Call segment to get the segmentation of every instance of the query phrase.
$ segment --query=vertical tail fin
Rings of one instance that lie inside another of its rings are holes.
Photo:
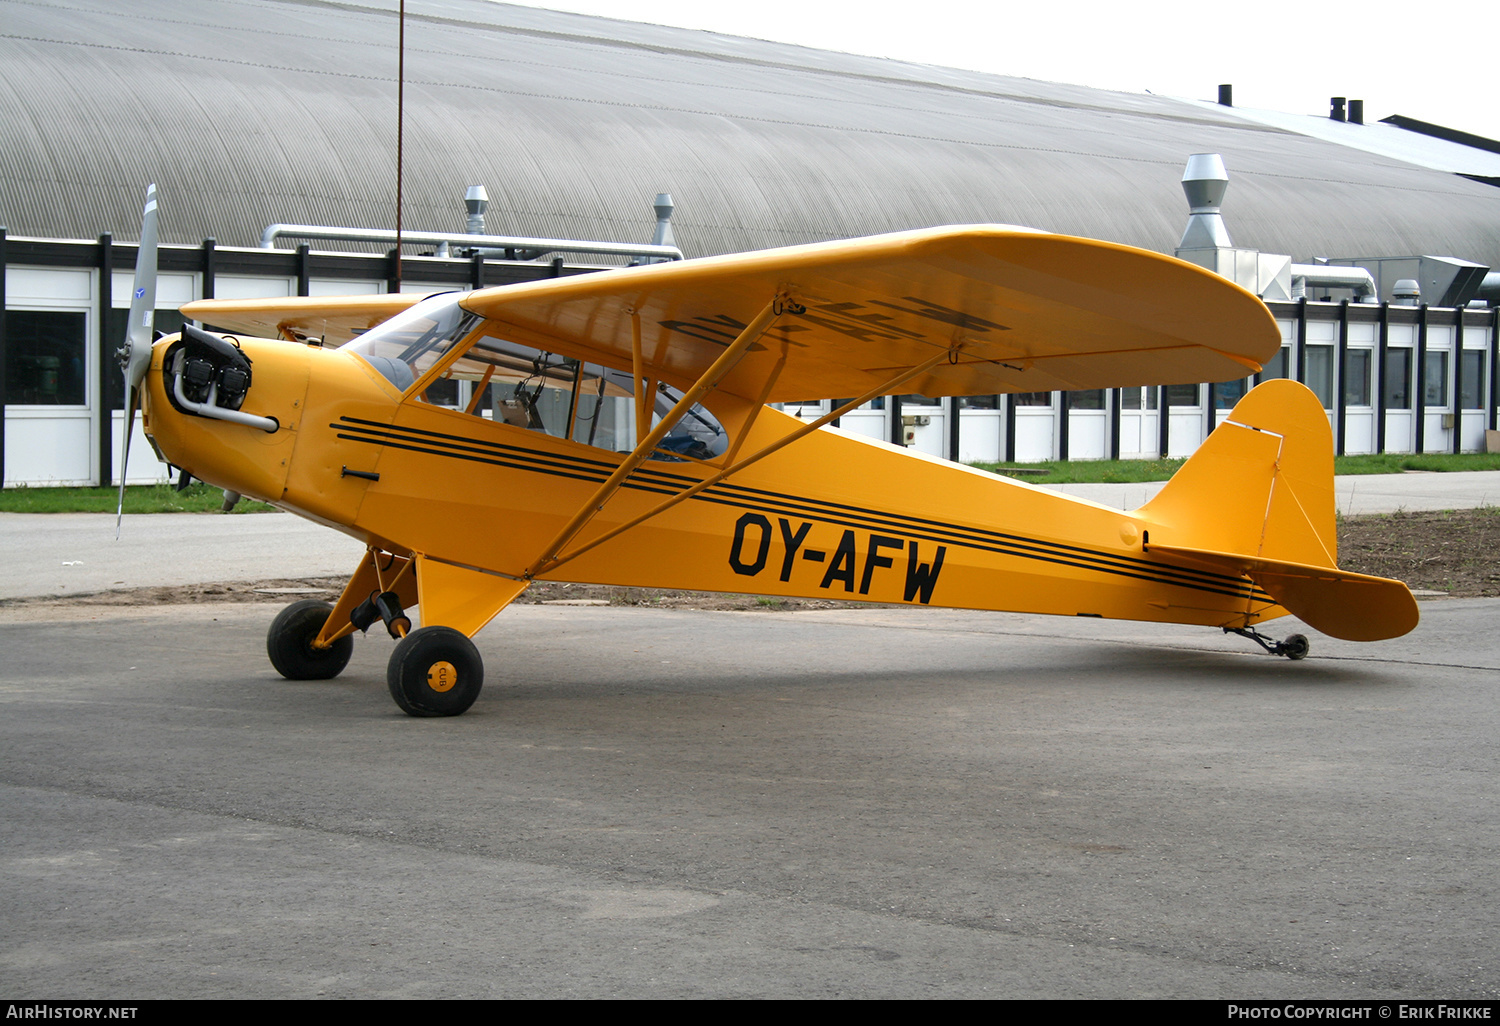
[[[1284,609],[1326,634],[1348,640],[1376,640],[1404,635],[1416,625],[1419,615],[1412,593],[1401,582],[1338,571],[1331,428],[1320,402],[1304,385],[1277,378],[1252,390],[1153,500],[1138,510],[1152,552],[1249,577]],[[1268,611],[1246,608],[1246,622],[1265,618]]]
[[[1153,500],[1139,510],[1138,515],[1155,523],[1149,528],[1153,542],[1330,567],[1337,565],[1332,432],[1324,409],[1309,388],[1290,380],[1273,379],[1252,390]]]

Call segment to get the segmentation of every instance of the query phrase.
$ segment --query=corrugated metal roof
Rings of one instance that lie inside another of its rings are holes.
[[[464,187],[483,183],[492,197],[486,227],[494,233],[648,241],[655,193],[673,193],[677,243],[691,256],[954,223],[1015,223],[1171,251],[1187,219],[1178,179],[1188,153],[1222,152],[1233,179],[1223,212],[1236,244],[1301,257],[1350,253],[1442,253],[1500,266],[1500,189],[1172,99],[922,66],[718,35],[467,0],[409,0],[406,38],[405,225],[462,232]],[[136,237],[144,183],[160,183],[165,242],[255,245],[265,224],[288,222],[394,227],[396,30],[395,2],[332,3],[319,0],[202,0],[186,8],[172,0],[0,0],[0,220],[13,234],[60,238]]]
[[[1500,154],[1473,146],[1424,134],[1384,122],[1360,124],[1349,121],[1337,121],[1327,116],[1313,116],[1239,107],[1224,108],[1206,101],[1184,100],[1189,104],[1304,135],[1312,136],[1369,153],[1449,173],[1500,179]]]

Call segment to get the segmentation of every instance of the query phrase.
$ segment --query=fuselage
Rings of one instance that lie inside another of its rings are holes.
[[[1284,613],[1247,581],[1153,556],[1142,542],[1147,531],[1166,543],[1176,527],[825,428],[817,431],[573,559],[567,555],[712,474],[724,460],[647,460],[562,551],[563,562],[536,575],[539,579],[1217,625],[1244,624]],[[524,577],[560,530],[625,458],[621,453],[423,400],[410,388],[405,393],[353,352],[275,340],[239,340],[255,371],[243,409],[278,422],[275,433],[183,412],[169,400],[162,362],[171,338],[158,342],[147,379],[146,427],[166,460],[203,480],[268,502],[355,536],[381,551],[424,556],[509,577]],[[723,392],[706,402],[742,459],[798,429],[798,420]]]

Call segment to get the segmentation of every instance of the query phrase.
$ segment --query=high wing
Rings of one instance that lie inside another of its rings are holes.
[[[693,383],[769,304],[783,312],[717,385],[721,390],[764,402],[859,396],[946,351],[947,359],[895,389],[932,397],[1232,380],[1259,370],[1281,345],[1278,327],[1260,299],[1216,274],[1172,258],[1119,245],[1008,226],[958,226],[642,267],[480,290],[466,297],[462,306],[489,319],[484,333],[620,367],[630,367],[637,329],[645,373],[680,387]]]
[[[199,300],[183,305],[180,310],[184,316],[227,331],[267,338],[320,338],[328,345],[340,345],[426,298],[425,293],[392,293],[337,297],[288,297],[238,300],[220,299]]]

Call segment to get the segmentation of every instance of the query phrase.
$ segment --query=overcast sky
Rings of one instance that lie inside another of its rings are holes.
[[[749,0],[740,4],[693,0],[519,0],[523,5],[775,40],[826,49],[1126,91],[1215,99],[1219,82],[1234,84],[1235,105],[1326,116],[1331,95],[1364,99],[1367,122],[1398,113],[1500,140],[1500,110],[1490,69],[1495,65],[1500,0],[1445,0],[1439,3],[1243,3],[1214,5],[1197,0],[1145,0],[1139,3],[1061,0],[1017,4],[971,0],[867,0],[857,3],[816,0]]]

